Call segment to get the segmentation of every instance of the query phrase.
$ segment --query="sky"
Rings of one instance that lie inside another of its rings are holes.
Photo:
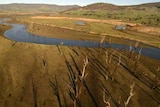
[[[109,3],[117,5],[133,5],[145,3],[156,2],[160,2],[160,0],[0,0],[0,4],[4,4],[15,3],[41,3],[50,4],[65,5],[78,5],[83,6],[94,3],[99,2]]]

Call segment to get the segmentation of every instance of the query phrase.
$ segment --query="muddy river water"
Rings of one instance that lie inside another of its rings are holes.
[[[100,45],[100,44],[101,43],[92,41],[76,40],[70,40],[54,38],[45,37],[29,33],[26,26],[22,24],[8,24],[14,26],[13,27],[13,28],[9,30],[4,33],[5,37],[7,37],[9,39],[20,42],[24,42],[40,44],[53,45],[57,45],[72,46],[87,47],[94,48],[98,48]],[[141,52],[142,54],[143,55],[154,58],[160,60],[160,50],[159,48],[151,47],[149,48],[143,48]],[[106,42],[101,45],[101,47],[106,48],[115,48],[123,50],[129,50],[130,46],[128,45],[122,44],[108,43]],[[141,48],[140,47],[136,47],[138,48],[134,51],[138,52]],[[1,21],[0,23],[3,24],[7,24]]]

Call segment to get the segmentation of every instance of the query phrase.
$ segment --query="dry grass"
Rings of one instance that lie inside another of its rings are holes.
[[[126,100],[128,103],[128,107],[133,107],[131,106],[140,107],[144,106],[149,107],[153,106],[156,107],[160,102],[160,89],[159,85],[154,87],[155,80],[155,76],[158,70],[158,78],[159,76],[159,69],[157,70],[158,66],[160,66],[160,61],[158,60],[142,56],[142,54],[140,58],[138,56],[138,65],[136,69],[136,73],[134,72],[135,66],[137,59],[135,57],[139,55],[133,52],[130,58],[130,52],[126,52],[114,49],[92,48],[72,47],[60,46],[61,50],[59,53],[58,48],[59,47],[50,45],[51,46],[44,45],[24,43],[11,41],[1,36],[0,37],[0,74],[0,107],[26,107],[30,106],[45,107],[52,107],[50,106],[58,107],[60,102],[62,107],[73,107],[73,105],[77,106],[86,107],[103,107],[107,105],[113,107],[123,107]],[[128,86],[132,81],[136,81],[135,82],[134,92]],[[133,93],[137,93],[132,97],[128,97],[130,92]],[[57,95],[57,85],[59,94],[57,98],[55,94]],[[54,79],[56,74],[56,80]],[[82,77],[86,77],[85,79]]]
[[[78,39],[99,41],[100,37],[105,35],[106,37],[105,41],[106,40],[111,37],[113,41],[114,43],[115,41],[114,40],[117,36],[119,39],[120,40],[116,40],[116,42],[121,40],[125,38],[130,40],[134,40],[147,44],[158,47],[160,46],[159,43],[160,38],[159,37],[160,32],[159,28],[153,27],[144,26],[133,24],[133,25],[129,23],[118,21],[120,20],[102,20],[85,18],[81,18],[63,17],[47,17],[35,16],[30,18],[29,17],[25,17],[17,18],[18,21],[28,23],[28,26],[32,26],[29,24],[33,23],[34,27],[32,30],[28,30],[31,32],[35,34],[52,37],[57,37],[69,39]],[[119,24],[129,24],[133,26],[130,30],[122,31],[118,31],[113,29],[115,25]],[[88,26],[82,27],[76,27],[78,26],[74,23],[78,20],[81,20],[86,21],[87,25]],[[127,42],[125,41],[126,42],[120,42],[124,44]],[[40,31],[44,30],[43,31],[43,32]],[[79,31],[78,32],[78,33],[75,32]],[[69,32],[71,33],[66,33]]]

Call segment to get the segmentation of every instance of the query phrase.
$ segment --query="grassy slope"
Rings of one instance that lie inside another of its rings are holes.
[[[3,12],[8,12],[12,13],[12,12],[27,13],[25,12],[30,13],[34,13],[47,12],[45,13],[50,12],[48,13],[53,12],[57,12],[64,11],[68,9],[79,7],[79,6],[74,5],[62,6],[55,5],[43,4],[1,4],[0,7],[0,11]]]
[[[160,96],[158,91],[149,89],[153,86],[147,86],[143,83],[153,83],[155,73],[158,66],[160,62],[154,59],[143,57],[141,57],[137,71],[138,79],[133,74],[133,73],[121,66],[114,72],[117,64],[117,60],[120,51],[115,51],[115,54],[113,56],[112,63],[108,65],[105,62],[105,51],[109,52],[109,57],[114,50],[112,49],[92,49],[73,47],[67,47],[63,46],[61,47],[63,55],[60,54],[56,46],[50,46],[34,44],[16,42],[5,39],[3,36],[1,31],[0,42],[0,73],[1,71],[0,80],[0,106],[11,107],[16,106],[14,107],[25,106],[35,106],[34,98],[34,94],[37,98],[37,102],[38,106],[59,106],[56,97],[51,93],[53,93],[52,89],[49,85],[49,79],[53,81],[56,74],[58,81],[59,85],[61,94],[67,90],[68,86],[65,80],[68,81],[68,69],[65,62],[68,61],[73,70],[76,75],[78,71],[75,63],[81,71],[83,63],[83,59],[87,55],[89,59],[89,64],[87,67],[86,71],[88,75],[86,79],[86,83],[94,98],[99,106],[105,106],[102,100],[102,95],[103,91],[100,87],[102,83],[112,96],[110,102],[113,107],[115,107],[115,101],[120,101],[121,107],[129,94],[129,85],[132,81],[136,81],[135,91],[136,93],[129,105],[138,107],[147,106],[145,107],[157,106],[158,104],[155,100],[159,101]],[[93,102],[87,91],[85,87],[82,87],[82,94],[78,97],[83,107],[94,107]],[[125,56],[122,56],[122,61],[130,70],[134,70],[134,60],[127,58],[128,54],[129,53],[123,52],[120,53]],[[113,73],[110,77],[114,78],[114,80],[105,80],[104,76],[108,74]],[[66,92],[67,98],[67,102],[70,107],[72,105],[71,100]],[[141,83],[139,79],[144,79],[141,77],[150,78]],[[7,28],[4,26],[0,26],[2,31]],[[44,58],[46,61],[46,66],[43,65]],[[37,95],[33,90],[33,86],[37,91]],[[111,97],[108,93],[105,98]]]
[[[32,78],[34,83],[37,88],[38,98],[39,105],[43,105],[44,102],[47,106],[53,105],[57,107],[57,103],[54,96],[52,94],[52,90],[50,86],[49,85],[49,80],[53,78],[55,74],[59,75],[58,79],[62,76],[66,75],[66,70],[62,70],[62,69],[66,69],[66,64],[62,61],[63,59],[59,54],[56,46],[51,46],[39,45],[23,43],[16,43],[13,41],[8,40],[2,37],[0,37],[0,44],[1,42],[0,51],[1,49],[0,54],[1,55],[0,60],[0,69],[1,73],[0,78],[0,100],[1,98],[0,105],[1,107],[3,106],[7,107],[14,106],[33,106],[34,102],[33,98],[32,85]],[[47,60],[47,65],[45,68],[43,65],[43,59]],[[62,72],[57,72],[57,71],[61,71]],[[61,65],[60,67],[58,66]]]
[[[81,16],[85,17],[107,19],[120,19],[127,22],[131,22],[143,24],[153,26],[160,26],[159,20],[160,16],[160,9],[156,7],[160,4],[158,3],[148,4],[133,6],[118,6],[102,3],[95,3],[97,4],[92,4],[81,8],[79,9],[72,10],[64,12],[64,14],[74,16],[83,17]]]

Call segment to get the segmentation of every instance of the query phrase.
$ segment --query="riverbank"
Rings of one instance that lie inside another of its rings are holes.
[[[6,36],[3,36],[5,31],[6,31],[12,28],[12,26],[8,26],[0,24],[0,36],[4,37]]]
[[[17,20],[24,22],[26,22],[28,26],[28,30],[33,33],[36,34],[51,37],[58,37],[75,39],[75,37],[84,39],[89,39],[93,41],[96,40],[99,41],[105,34],[106,38],[105,41],[109,41],[109,38],[115,38],[118,40],[114,42],[117,42],[122,39],[124,39],[123,43],[125,43],[125,39],[130,40],[141,42],[149,45],[154,46],[159,48],[160,46],[160,40],[159,35],[158,33],[152,34],[154,32],[159,32],[158,28],[151,28],[152,31],[147,31],[141,32],[141,28],[145,29],[144,28],[144,26],[140,26],[140,25],[129,30],[124,31],[114,30],[115,24],[128,24],[125,22],[120,22],[115,20],[104,22],[103,21],[99,22],[100,20],[97,21],[96,19],[85,19],[86,26],[82,26],[76,25],[76,20],[77,22],[78,18],[60,17],[47,17],[43,16],[45,17],[30,17],[20,18]],[[58,29],[58,33],[60,33],[60,35],[59,36],[55,30],[56,29]],[[78,34],[83,33],[83,34],[77,36],[76,33],[77,32]],[[60,32],[64,32],[67,33],[65,35]],[[72,33],[70,33],[65,32],[67,30],[69,32],[69,31]],[[145,28],[148,29],[150,28],[146,26]],[[81,19],[80,17],[79,21]],[[53,33],[52,31],[53,29]]]
[[[114,49],[110,49],[74,47],[60,46],[48,45],[44,45],[29,43],[17,42],[9,40],[1,36],[0,37],[0,78],[0,106],[10,107],[17,106],[15,107],[24,106],[35,106],[35,105],[47,107],[53,106],[57,107],[59,104],[56,97],[53,93],[55,92],[50,85],[50,81],[55,82],[55,76],[56,76],[58,84],[60,94],[60,98],[63,106],[72,106],[73,104],[71,99],[67,90],[71,88],[70,84],[69,73],[73,72],[75,76],[80,76],[79,72],[82,72],[83,62],[86,57],[86,55],[89,60],[85,74],[87,74],[85,79],[86,85],[81,84],[80,80],[75,84],[81,87],[81,94],[78,95],[78,99],[82,107],[93,107],[96,103],[99,106],[106,106],[103,102],[103,96],[104,88],[108,93],[106,94],[106,98],[113,97],[109,102],[113,107],[117,104],[123,106],[125,101],[126,101],[130,91],[129,86],[133,81],[136,83],[134,88],[135,96],[131,100],[129,104],[138,107],[147,106],[145,107],[158,106],[160,97],[158,89],[160,88],[153,89],[158,83],[154,81],[156,72],[159,65],[160,61],[147,57],[141,56],[139,62],[136,58],[137,54],[118,50]],[[120,55],[121,57],[121,61],[120,66],[117,65]],[[0,33],[3,34],[7,27],[6,25],[2,30],[4,32]],[[135,66],[137,60],[139,65]],[[66,103],[62,102],[65,98]]]
[[[74,29],[71,29],[59,27],[46,24],[32,23],[26,22],[28,23],[25,23],[27,26],[28,33],[29,32],[36,35],[47,37],[57,38],[69,40],[76,40],[91,41],[100,42],[104,37],[104,42],[109,43],[124,44],[133,46],[137,44],[138,42],[139,47],[141,47],[148,48],[153,46],[146,45],[140,42],[133,40],[128,39],[123,37],[119,37],[107,35],[102,35],[95,33],[92,32],[92,33],[87,32],[83,31],[78,31]]]

